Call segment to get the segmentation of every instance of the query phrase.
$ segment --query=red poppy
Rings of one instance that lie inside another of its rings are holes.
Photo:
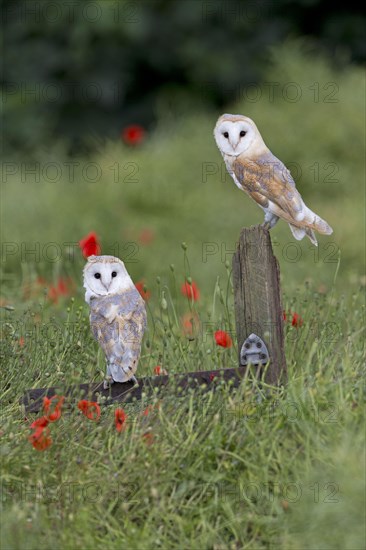
[[[37,419],[31,424],[30,428],[35,430],[33,435],[36,435],[40,433],[48,426],[49,422],[48,418],[45,416],[44,416]]]
[[[35,449],[40,451],[44,450],[52,444],[52,440],[49,435],[49,428],[47,428],[49,421],[44,415],[43,417],[36,419],[30,426],[34,431],[28,438],[32,445]]]
[[[49,289],[48,293],[48,297],[53,303],[57,303],[58,301],[58,292],[56,287],[52,286]]]
[[[46,397],[43,400],[43,407],[46,414],[46,418],[51,422],[58,421],[61,416],[61,409],[64,402],[65,398],[64,396],[59,396],[55,395],[50,399]],[[53,409],[52,413],[50,411]]]
[[[184,334],[187,336],[194,336],[197,332],[200,326],[200,320],[198,316],[195,312],[189,312],[185,314],[184,314],[182,318],[181,317],[181,322]]]
[[[193,280],[190,284],[188,281],[184,283],[183,284],[181,288],[181,293],[185,296],[194,301],[198,301],[200,297],[200,292],[195,282]]]
[[[151,404],[147,406],[145,410],[142,412],[142,416],[147,416],[152,412],[155,410],[161,409],[160,408],[160,402],[158,402],[154,405],[151,405]]]
[[[42,451],[46,449],[52,444],[52,440],[49,434],[50,434],[48,427],[45,431],[44,427],[42,430],[38,431],[37,430],[32,434],[30,435],[28,439],[31,443],[34,448],[39,451]]]
[[[48,292],[48,298],[54,303],[58,303],[59,297],[64,296],[70,295],[73,284],[72,280],[69,278],[67,279],[60,277],[56,285],[50,285]]]
[[[18,341],[18,343],[20,347],[24,347],[25,341],[24,337],[20,337]]]
[[[85,400],[80,400],[78,403],[78,407],[87,418],[94,421],[98,421],[100,417],[101,413],[100,407],[98,403]]]
[[[148,405],[148,407],[143,411],[142,415],[144,416],[148,416],[150,412],[151,412],[153,408],[152,405]]]
[[[153,241],[155,236],[154,232],[150,229],[149,228],[145,228],[141,230],[141,231],[138,238],[139,242],[143,245],[148,245]]]
[[[57,289],[59,294],[62,295],[68,295],[69,291],[69,287],[68,282],[67,280],[61,277],[60,277],[57,284]]]
[[[85,237],[79,241],[79,246],[82,252],[84,257],[86,258],[92,255],[99,255],[101,252],[101,248],[98,237],[95,232],[91,232]]]
[[[303,324],[303,320],[300,316],[300,315],[295,312],[292,315],[292,326],[297,328],[302,326]]]
[[[159,366],[154,367],[154,374],[157,375],[166,375],[168,374],[167,370],[158,365]]]
[[[216,376],[214,373],[210,373],[209,377],[211,382],[212,381],[216,378]]]
[[[232,340],[229,334],[222,330],[220,330],[215,332],[214,336],[215,338],[216,344],[222,347],[227,348],[232,347]]]
[[[145,136],[145,132],[144,128],[139,125],[135,124],[136,125],[131,125],[124,128],[121,134],[122,138],[126,144],[134,146],[139,145],[144,140]]]
[[[48,292],[48,297],[53,303],[57,303],[58,301],[58,292],[56,287],[52,286],[50,286]]]
[[[115,412],[115,426],[118,432],[120,432],[125,429],[126,425],[127,416],[123,409],[116,409]]]
[[[286,322],[287,321],[287,317],[286,312],[287,311],[283,310],[283,321]]]
[[[144,282],[145,281],[138,281],[135,285],[136,288],[144,300],[147,301],[149,300],[151,295],[150,291],[148,291]]]
[[[147,433],[144,433],[142,437],[143,437],[144,442],[148,445],[152,445],[154,441],[154,438],[153,433],[149,432],[145,432]]]

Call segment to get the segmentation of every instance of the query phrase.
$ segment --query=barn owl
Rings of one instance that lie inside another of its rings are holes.
[[[144,301],[134,285],[122,261],[114,256],[89,256],[83,273],[84,277],[85,301],[90,305],[90,321],[92,333],[104,352],[107,364],[106,375],[104,382],[105,389],[114,382],[125,382],[129,380],[136,382],[135,374],[140,354],[143,335],[146,327],[147,317]]]
[[[317,246],[317,241],[314,230],[322,234],[330,235],[333,231],[329,225],[306,206],[296,188],[295,183],[289,171],[280,160],[276,158],[266,146],[255,124],[250,118],[240,115],[225,114],[218,118],[214,131],[214,136],[218,147],[221,152],[229,172],[238,188],[249,194],[265,212],[264,225],[267,229],[272,228],[277,222],[280,217],[287,222],[295,239],[300,240],[307,235],[312,243]]]

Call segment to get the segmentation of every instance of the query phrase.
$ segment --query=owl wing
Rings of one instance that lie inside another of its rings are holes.
[[[241,187],[245,191],[258,203],[264,208],[268,209],[277,215],[290,222],[297,222],[303,219],[304,215],[304,204],[300,194],[297,190],[293,179],[289,171],[282,162],[269,152],[266,154],[251,161],[239,157],[233,162],[232,171]]]
[[[144,300],[139,296],[139,300],[135,303],[133,308],[127,316],[123,313],[118,313],[114,321],[118,326],[120,344],[123,349],[123,356],[125,359],[127,350],[130,352],[131,356],[139,355],[141,347],[142,338],[146,328],[147,320],[146,310]]]
[[[93,334],[104,352],[106,357],[109,362],[124,365],[137,360],[140,353],[142,338],[146,327],[147,319],[145,303],[137,291],[132,296],[120,295],[113,296],[107,300],[102,300],[91,309],[90,321]]]

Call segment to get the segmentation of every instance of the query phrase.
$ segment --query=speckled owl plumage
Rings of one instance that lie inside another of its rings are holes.
[[[111,256],[93,256],[88,258],[88,262],[84,270],[84,286],[86,290],[85,298],[90,307],[90,322],[92,333],[104,352],[107,363],[107,367],[105,387],[114,382],[125,382],[134,378],[140,356],[142,340],[147,323],[145,303],[130,278],[122,261]]]
[[[107,360],[107,376],[111,376],[115,382],[124,382],[130,379],[136,371],[141,350],[141,342],[146,326],[146,313],[144,301],[136,289],[132,289],[119,294],[90,299],[90,322],[93,334],[103,350]]]

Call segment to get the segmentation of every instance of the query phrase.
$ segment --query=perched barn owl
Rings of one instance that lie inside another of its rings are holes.
[[[333,231],[329,225],[306,206],[296,188],[295,183],[289,171],[280,160],[276,158],[266,146],[255,124],[250,118],[240,115],[225,114],[218,118],[214,131],[214,136],[218,147],[222,154],[228,170],[238,188],[249,194],[265,212],[264,225],[269,229],[273,227],[280,218],[288,222],[293,235],[298,240],[302,240],[306,234],[313,244],[317,246],[317,242],[314,230],[322,234],[330,235]]]
[[[121,260],[112,256],[90,256],[84,270],[85,301],[90,305],[90,321],[92,332],[105,354],[107,365],[106,377],[103,387],[108,388],[111,383],[116,382],[136,381],[135,374],[140,354],[143,335],[146,327],[147,317],[144,301],[137,290],[128,274],[124,264]]]

